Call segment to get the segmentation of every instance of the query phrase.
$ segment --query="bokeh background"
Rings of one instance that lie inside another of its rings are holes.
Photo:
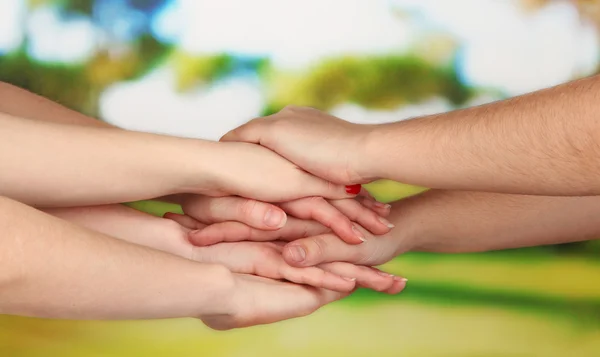
[[[391,121],[494,101],[596,73],[600,68],[600,5],[597,1],[501,0],[291,0],[287,1],[267,0],[0,0],[0,79],[28,89],[80,111],[128,129],[210,139],[214,139],[251,118],[275,112],[288,104],[314,106],[354,122],[371,123]],[[261,356],[545,356],[600,356],[600,247],[596,242],[477,254],[451,255],[409,253],[391,262],[386,268],[410,278],[406,292],[392,297],[364,290],[307,318],[231,332],[214,332],[192,319],[133,322],[64,322],[0,316],[0,356],[215,356],[238,357]],[[369,186],[379,198],[390,202],[418,192],[422,189],[384,181]],[[136,208],[158,214],[171,207],[149,202],[133,203]]]

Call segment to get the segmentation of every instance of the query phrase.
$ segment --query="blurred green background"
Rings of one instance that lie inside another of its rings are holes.
[[[355,122],[380,123],[490,102],[598,72],[600,9],[598,1],[491,0],[419,1],[303,0],[233,0],[211,1],[175,0],[0,0],[0,79],[21,86],[85,113],[128,129],[212,139],[255,116],[273,113],[287,104],[310,105]],[[391,261],[386,268],[411,279],[405,292],[394,297],[363,290],[306,318],[231,332],[212,332],[193,319],[133,322],[67,322],[0,316],[0,356],[319,356],[587,356],[600,356],[600,245],[595,242],[477,254],[449,255],[410,253]],[[418,188],[382,180],[368,187],[380,200],[391,201],[422,191]],[[132,207],[155,214],[178,208],[154,202],[133,202]]]

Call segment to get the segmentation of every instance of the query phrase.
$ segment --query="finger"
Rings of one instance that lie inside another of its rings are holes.
[[[341,292],[349,292],[355,289],[356,285],[356,278],[346,277],[315,267],[298,268],[289,266],[284,262],[282,260],[281,276],[287,280],[299,284],[309,285],[317,288],[321,288]]]
[[[283,251],[283,256],[286,262],[293,266],[313,266],[318,264],[336,261],[356,261],[360,259],[361,250],[360,246],[347,244],[342,241],[336,236],[332,234],[321,235],[300,239],[286,245]]]
[[[291,241],[298,239],[326,233],[330,229],[315,221],[305,220],[289,217],[284,227],[275,231],[268,231],[256,229],[239,222],[226,222],[213,224],[199,231],[190,232],[189,239],[192,244],[199,246],[203,246],[210,245],[222,242],[229,242],[252,241],[261,242],[278,240]]]
[[[280,204],[280,207],[289,214],[297,218],[308,220],[314,220],[331,229],[335,233],[345,242],[351,244],[359,244],[365,241],[364,234],[351,222],[350,218],[324,199],[321,197],[310,197]],[[347,200],[353,202],[357,205],[355,208],[361,205],[351,200]],[[381,224],[375,219],[377,225]],[[365,208],[363,211],[367,211]]]
[[[172,220],[187,228],[191,230],[197,230],[206,227],[206,225],[193,218],[189,216],[184,214],[184,215],[171,212],[168,212],[163,215],[163,218]]]
[[[285,225],[287,217],[284,211],[280,208],[271,204],[254,200],[234,196],[217,198],[204,196],[195,195],[184,201],[182,205],[185,213],[195,218],[204,223],[209,224],[228,221],[235,221],[244,223],[252,227],[265,230],[277,230]]]
[[[370,267],[358,266],[353,264],[341,262],[335,262],[333,263],[327,263],[317,266],[325,270],[341,276],[348,276],[356,278],[357,286],[372,289],[376,291],[384,292],[391,288],[395,281],[393,276]]]
[[[376,213],[382,217],[386,217],[390,215],[391,209],[391,205],[382,203],[368,197],[362,197],[360,196],[355,199],[359,202],[365,207],[371,210]]]
[[[356,186],[361,187],[358,185],[353,185],[349,186],[333,183],[307,173],[304,173],[302,179],[298,181],[301,186],[303,197],[312,196],[318,196],[330,199],[355,198],[360,191],[359,187],[357,190]]]
[[[378,215],[378,214],[362,205],[357,200],[348,199],[344,200],[331,200],[330,203],[339,212],[352,221],[357,223],[365,229],[376,235],[382,235],[387,233],[395,226],[386,219]]]
[[[397,294],[403,291],[405,288],[408,280],[406,278],[400,277],[394,277],[394,282],[392,286],[391,287],[384,291],[384,293],[389,294]]]

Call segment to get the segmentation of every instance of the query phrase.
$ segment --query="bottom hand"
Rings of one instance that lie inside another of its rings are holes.
[[[308,315],[325,305],[348,296],[350,292],[338,292],[285,282],[244,274],[235,274],[231,300],[232,312],[226,315],[199,316],[201,320],[210,328],[218,330],[227,330],[277,322],[284,320],[301,317]]]

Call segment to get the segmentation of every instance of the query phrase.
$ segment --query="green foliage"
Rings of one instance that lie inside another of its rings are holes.
[[[474,94],[471,89],[462,84],[453,68],[440,68],[416,56],[355,57],[348,56],[330,59],[322,62],[304,75],[288,79],[280,88],[288,88],[288,93],[275,92],[270,107],[279,108],[290,103],[318,108],[323,111],[345,102],[352,102],[370,109],[393,109],[408,103],[416,103],[434,96],[446,97],[457,105],[462,104]]]
[[[59,0],[57,1],[61,8],[71,13],[77,13],[89,16],[91,17],[93,9],[94,1],[88,0]]]
[[[177,89],[181,91],[188,90],[202,83],[211,82],[224,76],[230,73],[234,68],[233,64],[235,60],[231,56],[226,54],[203,56],[195,56],[182,51],[174,51],[170,59],[175,68],[177,75]]]

